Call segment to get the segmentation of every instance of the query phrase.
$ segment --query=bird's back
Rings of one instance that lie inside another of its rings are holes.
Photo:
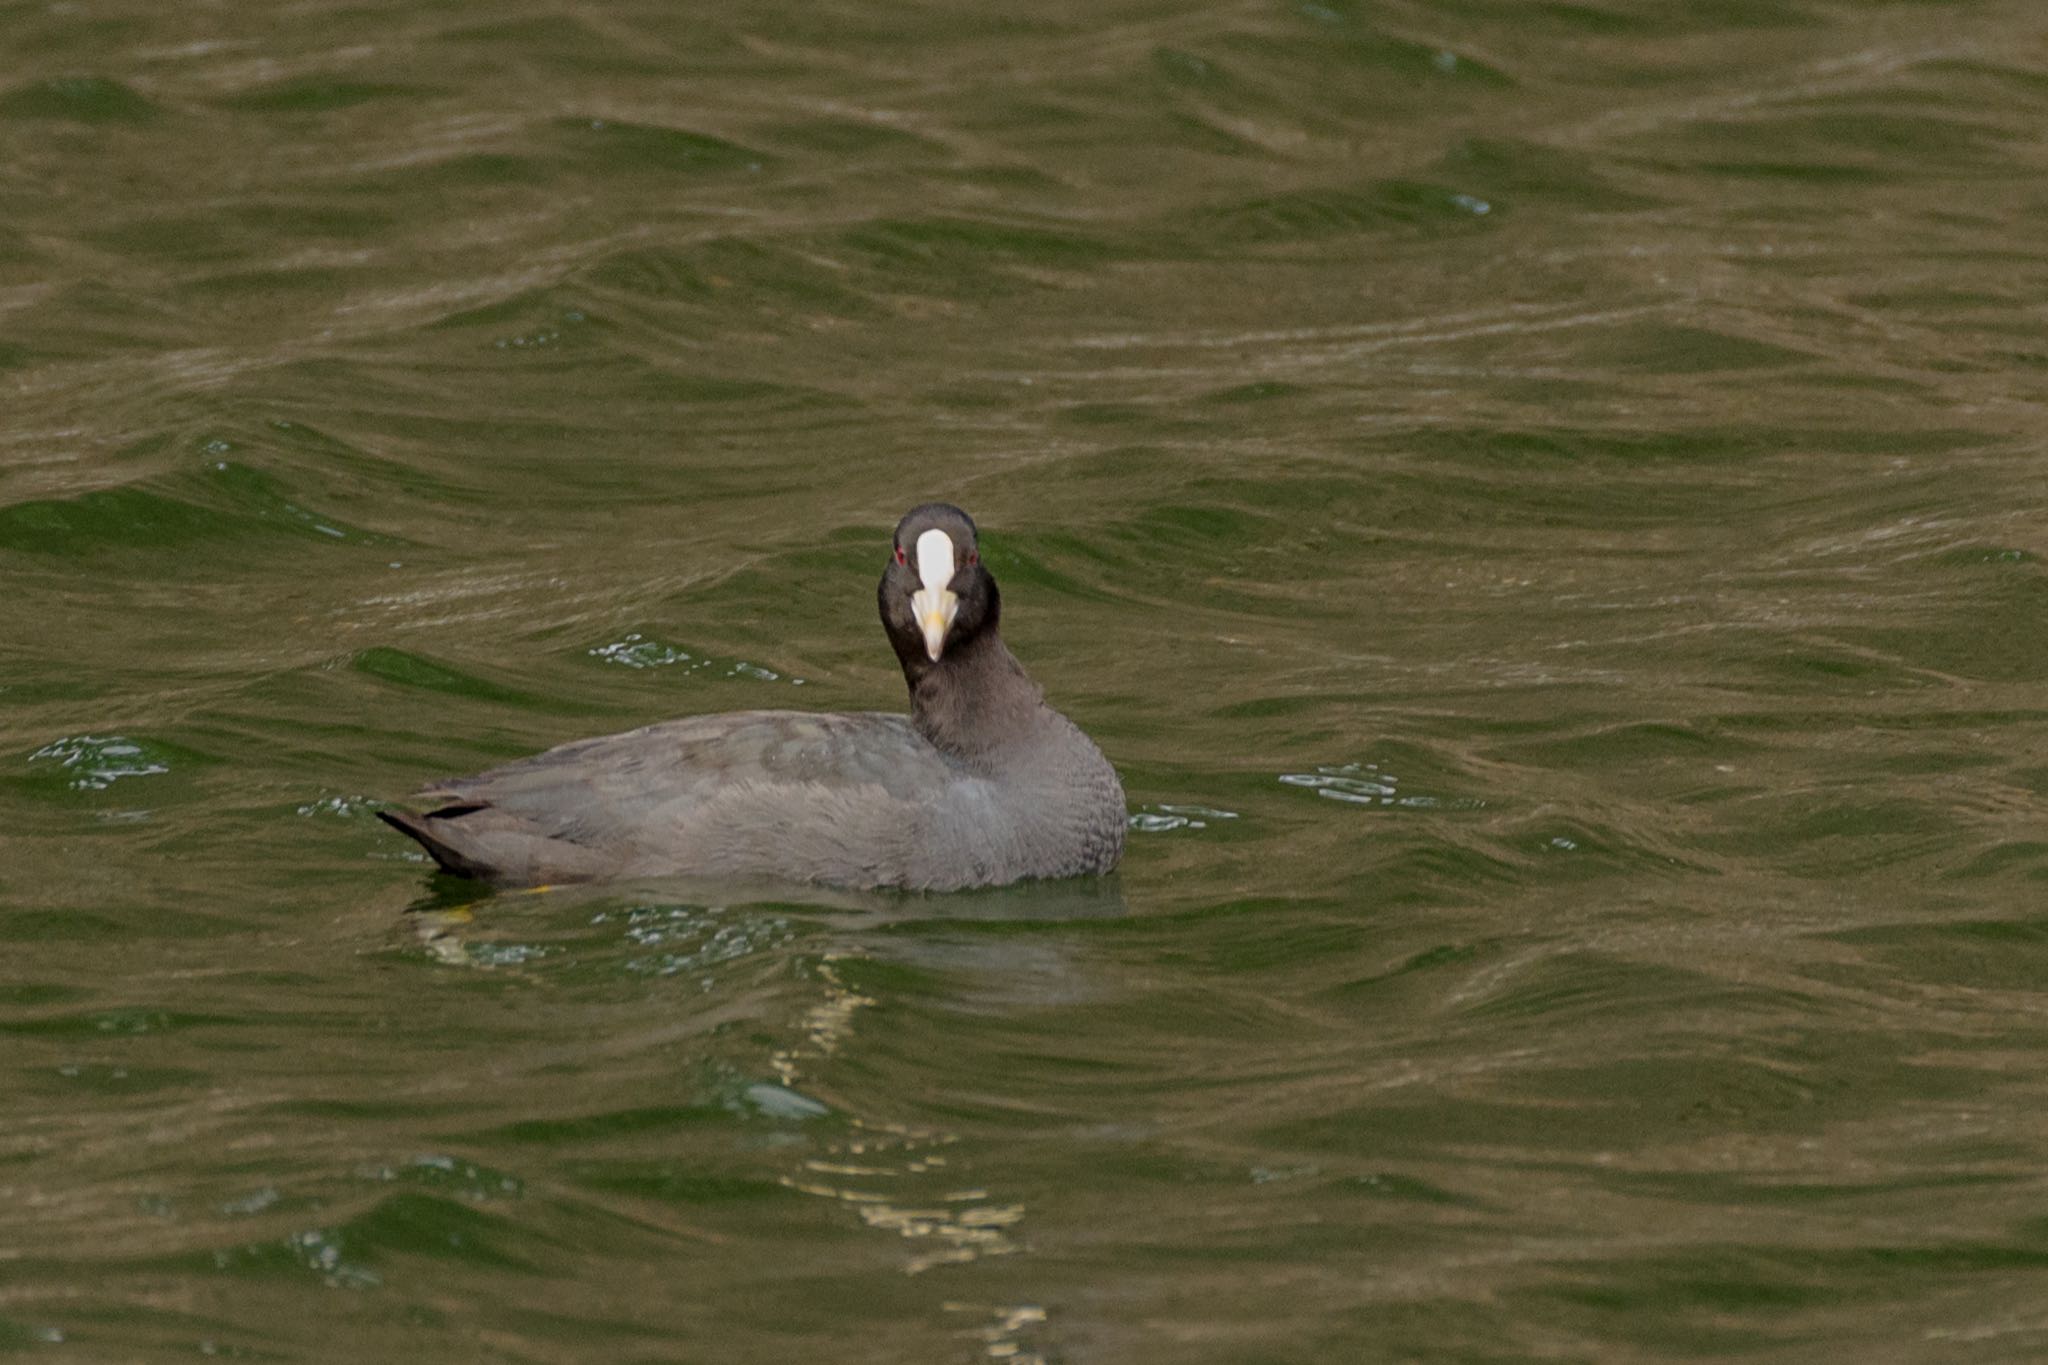
[[[903,715],[756,711],[688,718],[568,744],[477,775],[434,784],[418,794],[426,813],[393,812],[387,819],[419,841],[450,871],[522,885],[623,876],[691,875],[771,878],[848,885],[900,885],[924,821],[962,775]]]

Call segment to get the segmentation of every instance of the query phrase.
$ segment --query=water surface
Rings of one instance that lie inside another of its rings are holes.
[[[1,1347],[93,1359],[1296,1361],[1330,1359],[2036,1359],[2048,1352],[2048,838],[2042,385],[2044,22],[2028,3],[1252,3],[1041,6],[310,4],[274,14],[118,2],[0,9],[0,835]],[[675,714],[901,704],[871,598],[895,516],[935,495],[977,514],[1016,650],[1124,771],[1135,827],[1114,883],[934,898],[720,896],[659,884],[461,903],[372,812],[423,779]]]

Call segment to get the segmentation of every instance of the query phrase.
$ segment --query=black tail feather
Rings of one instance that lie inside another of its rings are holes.
[[[376,811],[378,818],[418,842],[430,855],[443,871],[459,876],[486,880],[492,877],[494,869],[471,858],[444,840],[430,827],[429,822],[445,812],[439,811],[424,815],[398,808],[387,808]],[[462,814],[483,808],[479,806],[450,808],[448,813]]]

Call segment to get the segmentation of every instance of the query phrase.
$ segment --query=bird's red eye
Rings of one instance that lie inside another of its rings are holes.
[[[974,565],[978,563],[978,551],[969,551],[966,562],[970,565]]]
[[[907,558],[905,552],[901,546],[897,545],[894,551],[895,562],[899,565],[907,565]]]

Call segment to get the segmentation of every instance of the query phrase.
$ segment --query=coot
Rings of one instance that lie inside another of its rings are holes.
[[[435,784],[418,795],[425,812],[386,808],[379,817],[416,840],[449,872],[511,886],[672,875],[937,891],[1109,872],[1120,859],[1127,817],[1117,773],[1092,741],[1051,706],[1000,637],[998,587],[979,558],[975,523],[958,507],[933,502],[913,509],[901,519],[877,594],[882,622],[909,685],[910,714],[756,711],[699,716],[567,744],[479,775]]]

